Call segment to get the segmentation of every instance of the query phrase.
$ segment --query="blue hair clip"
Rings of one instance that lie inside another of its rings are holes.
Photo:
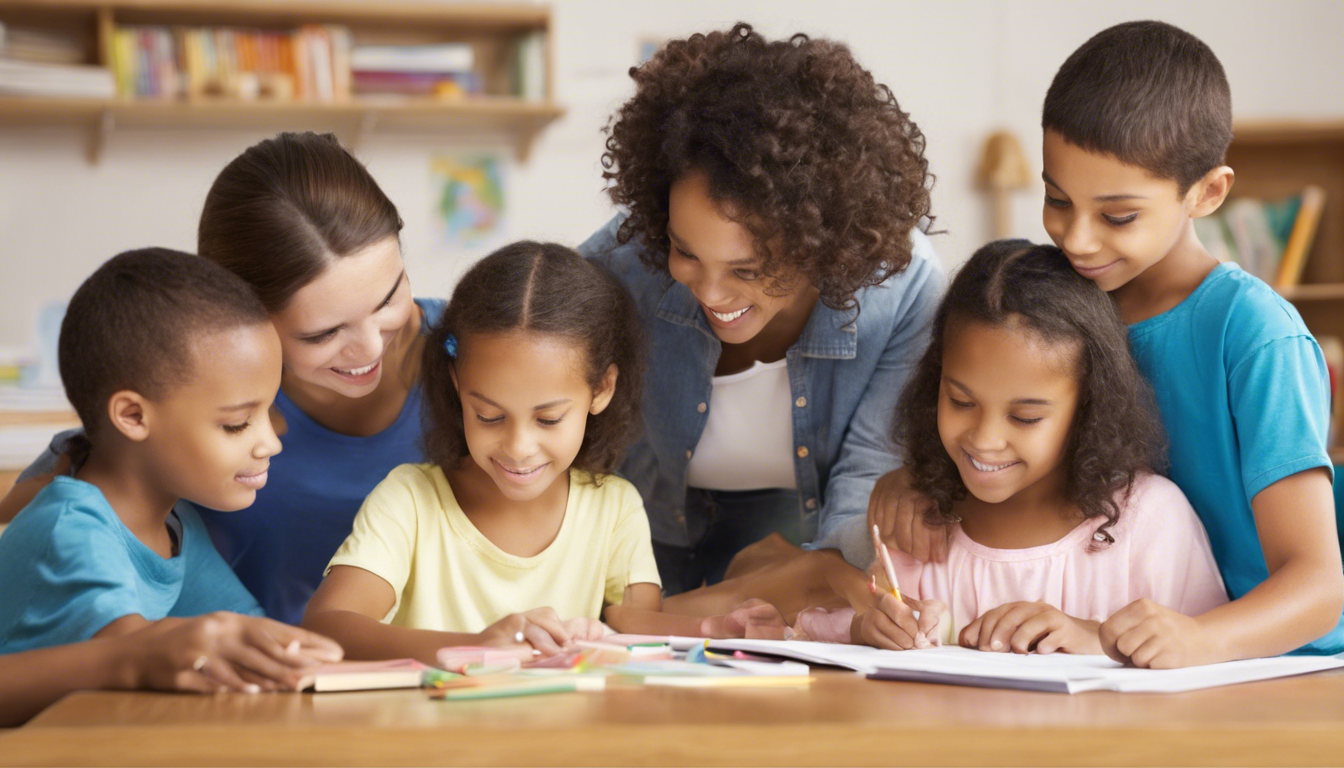
[[[450,358],[456,358],[458,345],[456,337],[452,334],[448,334],[444,342],[444,349]]]

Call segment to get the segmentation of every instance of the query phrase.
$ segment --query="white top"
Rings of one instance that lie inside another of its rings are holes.
[[[711,398],[708,404],[708,421],[688,466],[688,485],[697,488],[732,491],[777,488],[796,489],[791,411],[791,393],[786,359],[770,363],[756,362],[748,370],[730,375],[713,377]]]

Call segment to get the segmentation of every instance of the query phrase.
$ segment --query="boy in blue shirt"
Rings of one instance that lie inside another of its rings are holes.
[[[258,604],[216,552],[191,501],[222,511],[247,508],[266,481],[269,458],[281,449],[267,414],[281,381],[280,341],[261,303],[242,280],[210,261],[164,249],[146,249],[119,254],[98,269],[73,296],[59,335],[59,363],[66,392],[88,435],[72,448],[74,472],[57,478],[17,515],[0,542],[0,654],[131,633],[161,619],[223,610],[261,616]],[[223,680],[233,678],[232,664],[202,655],[195,671]],[[278,650],[260,636],[254,639],[258,654]]]
[[[1146,21],[1116,25],[1094,36],[1068,58],[1054,78],[1043,105],[1044,227],[1078,272],[1110,293],[1129,328],[1132,352],[1154,389],[1170,441],[1170,476],[1187,496],[1206,526],[1231,602],[1194,618],[1145,600],[1128,605],[1103,623],[1099,635],[1108,654],[1142,667],[1176,667],[1298,651],[1333,654],[1344,650],[1344,582],[1326,442],[1329,407],[1328,375],[1320,349],[1294,308],[1262,281],[1209,255],[1196,236],[1192,220],[1214,212],[1230,192],[1235,174],[1223,161],[1232,137],[1230,86],[1213,51],[1195,37],[1166,23]],[[878,483],[869,513],[900,549],[934,557],[944,546],[914,519],[914,496],[895,472]],[[1007,620],[992,631],[1005,648],[1019,626]]]

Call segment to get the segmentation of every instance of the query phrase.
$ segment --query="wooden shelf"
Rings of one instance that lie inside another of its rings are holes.
[[[1313,301],[1323,301],[1344,300],[1344,283],[1325,283],[1321,284],[1303,284],[1287,288],[1275,288],[1283,297],[1292,302]]]
[[[330,102],[203,98],[188,100],[48,98],[0,96],[0,126],[30,124],[78,125],[89,130],[88,158],[96,164],[110,132],[122,128],[255,128],[334,131],[352,148],[374,131],[505,137],[524,161],[537,135],[566,111],[556,102],[496,94],[508,88],[499,84],[511,39],[537,32],[545,34],[545,93],[554,94],[549,36],[551,16],[548,6],[532,4],[457,3],[345,0],[0,0],[0,20],[8,18],[51,25],[101,41],[90,48],[90,62],[107,64],[107,37],[114,25],[255,27],[281,30],[309,24],[348,24],[358,40],[375,44],[462,41],[476,48],[478,67],[486,67],[487,95],[473,93],[454,99],[370,96],[355,96]]]

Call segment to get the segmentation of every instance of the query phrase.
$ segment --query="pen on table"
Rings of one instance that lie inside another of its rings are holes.
[[[891,593],[898,601],[904,602],[900,592],[894,568],[887,549],[881,542],[879,529],[877,525],[872,525],[872,537],[875,555],[883,568],[884,574],[889,582]]]

